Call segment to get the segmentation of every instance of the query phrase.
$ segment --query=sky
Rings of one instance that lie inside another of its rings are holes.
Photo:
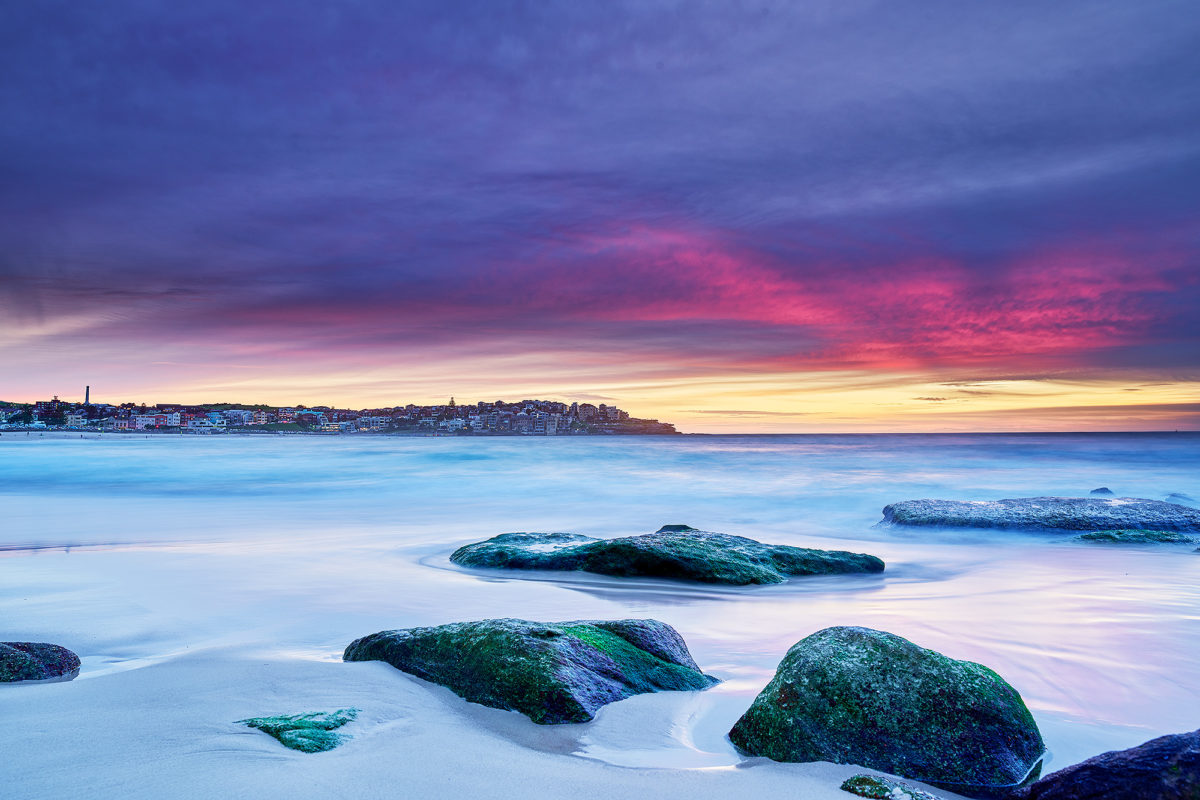
[[[80,399],[88,383],[94,400],[378,406],[532,398],[611,403],[691,432],[766,432],[1200,429],[1200,12],[1193,2],[671,2],[229,1],[48,1],[0,6],[0,400]]]

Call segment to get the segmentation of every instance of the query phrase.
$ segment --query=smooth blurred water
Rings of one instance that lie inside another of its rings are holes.
[[[991,666],[1018,688],[1037,717],[1052,753],[1051,768],[1200,724],[1200,556],[1189,546],[1114,547],[1076,543],[1060,535],[876,528],[884,504],[914,498],[982,499],[1042,495],[1083,495],[1102,485],[1122,495],[1160,499],[1172,491],[1200,497],[1200,434],[741,436],[534,438],[468,438],[248,436],[188,437],[117,435],[86,439],[5,433],[0,445],[0,638],[60,641],[84,655],[83,680],[212,647],[280,657],[336,659],[350,639],[380,629],[493,616],[557,619],[651,615],[681,630],[700,664],[726,681],[715,690],[681,700],[654,695],[611,706],[568,749],[632,765],[732,763],[737,759],[722,735],[763,685],[790,644],[828,625],[863,625],[891,631],[927,647]],[[774,587],[732,588],[548,573],[518,575],[457,569],[447,556],[459,544],[511,530],[562,530],[604,536],[650,531],[675,522],[776,542],[873,552],[889,563],[884,575],[809,578]]]

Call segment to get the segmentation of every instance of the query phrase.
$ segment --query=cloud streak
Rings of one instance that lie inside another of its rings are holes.
[[[218,385],[234,363],[307,386],[354,369],[364,387],[384,373],[441,375],[446,367],[490,371],[484,385],[502,387],[517,357],[524,383],[608,396],[622,383],[757,376],[788,392],[793,374],[843,373],[850,388],[863,370],[912,388],[903,398],[941,396],[932,383],[957,376],[1078,375],[1094,382],[1145,370],[1139,380],[1172,384],[1198,376],[1200,290],[1200,102],[1194,92],[1200,22],[1175,3],[1021,5],[1004,9],[932,3],[920,14],[877,2],[774,4],[524,4],[208,2],[182,7],[123,0],[104,4],[16,4],[0,17],[0,115],[0,348],[22,376],[10,391],[38,397],[102,364],[129,391],[148,384],[129,378],[152,360],[194,365],[188,385]],[[964,387],[954,398],[998,398]]]

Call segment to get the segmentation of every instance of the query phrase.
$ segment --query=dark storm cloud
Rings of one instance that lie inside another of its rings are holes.
[[[41,320],[102,309],[92,334],[120,342],[147,336],[256,337],[311,346],[385,348],[416,337],[470,341],[539,336],[641,353],[702,352],[726,365],[924,364],[1061,354],[1062,364],[1104,369],[1154,361],[1165,370],[1195,368],[1200,140],[1199,15],[1186,3],[675,3],[141,2],[8,4],[0,14],[0,304],[9,318]]]

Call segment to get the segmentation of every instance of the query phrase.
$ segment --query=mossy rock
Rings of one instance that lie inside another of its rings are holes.
[[[237,723],[260,730],[275,738],[288,748],[307,753],[322,752],[334,749],[348,737],[332,732],[356,718],[358,711],[355,707],[331,712],[314,712],[303,714],[271,716],[241,720]]]
[[[862,774],[854,776],[843,782],[840,787],[844,791],[874,800],[939,800],[935,796],[899,781],[880,776]]]
[[[1110,530],[1090,532],[1074,537],[1076,540],[1107,543],[1136,544],[1161,543],[1179,543],[1184,544],[1197,542],[1196,538],[1176,531],[1169,531],[1134,529]]]
[[[781,583],[794,576],[852,573],[876,573],[884,570],[884,562],[872,555],[766,544],[744,537],[697,530],[685,525],[666,525],[654,533],[613,539],[599,539],[568,533],[508,533],[461,547],[452,554],[451,561],[466,566],[495,568],[582,571],[620,577],[658,577],[737,585]]]
[[[666,690],[702,690],[718,682],[702,672],[694,662],[681,636],[670,625],[654,620],[583,621],[546,623],[514,619],[489,620],[381,632],[353,641],[343,654],[346,661],[382,660],[403,671],[448,688],[465,699],[488,706],[519,711],[538,724],[587,722],[602,705],[638,694]]]
[[[81,662],[75,653],[61,646],[55,644],[35,642],[0,642],[0,682],[16,682],[29,680],[72,679],[78,674]]]
[[[730,732],[730,739],[743,753],[788,762],[828,761],[862,766],[940,786],[965,795],[981,796],[1024,781],[1039,762],[1045,748],[1035,721],[1016,691],[991,669],[972,662],[954,660],[889,633],[858,627],[833,627],[815,633],[793,646],[780,664],[776,675]]]
[[[1132,529],[1200,532],[1200,510],[1172,503],[1138,498],[1113,498],[1034,497],[989,501],[913,500],[890,504],[883,509],[884,523],[907,526],[1015,529],[1055,531],[1086,531]]]
[[[1126,750],[1106,752],[1053,773],[1020,790],[1010,797],[1015,800],[1200,800],[1200,730],[1163,736]]]

